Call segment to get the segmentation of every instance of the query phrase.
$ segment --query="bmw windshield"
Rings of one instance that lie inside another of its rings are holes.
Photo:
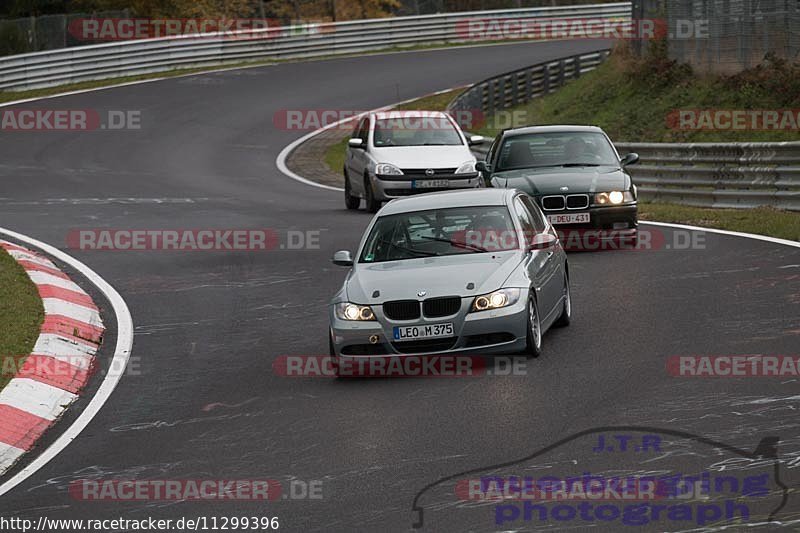
[[[367,239],[359,260],[360,263],[373,263],[426,257],[502,251],[516,249],[516,241],[512,239],[492,239],[492,246],[486,248],[486,235],[490,232],[493,237],[513,233],[514,226],[508,210],[505,206],[480,206],[476,207],[463,207],[402,213],[380,217],[373,227]]]
[[[613,148],[605,135],[595,132],[553,132],[551,133],[535,133],[511,136],[502,145],[497,167],[497,171],[543,167],[596,166],[619,165],[619,161]]]

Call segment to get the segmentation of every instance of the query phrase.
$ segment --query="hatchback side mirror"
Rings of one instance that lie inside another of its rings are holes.
[[[625,166],[634,164],[639,161],[639,155],[636,153],[628,153],[622,158],[620,162],[621,166]]]
[[[482,144],[484,141],[484,137],[480,135],[473,135],[469,137],[468,141],[470,145],[475,145]]]
[[[365,148],[364,144],[363,139],[359,138],[352,138],[348,140],[348,146],[354,148],[361,148],[361,149]]]
[[[335,253],[332,259],[333,264],[340,266],[348,267],[353,266],[354,262],[350,251],[342,250]]]
[[[541,233],[534,236],[530,243],[528,247],[529,250],[546,250],[550,249],[554,247],[558,240],[556,236],[551,233]]]

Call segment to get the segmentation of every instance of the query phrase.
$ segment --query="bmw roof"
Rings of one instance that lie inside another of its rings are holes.
[[[503,133],[504,136],[514,136],[523,134],[542,133],[578,132],[586,132],[603,133],[602,129],[596,126],[580,125],[545,125],[541,126],[530,126],[505,130]]]
[[[494,205],[506,205],[510,197],[519,192],[515,189],[485,188],[472,189],[426,193],[393,200],[380,209],[379,215],[387,215],[417,211],[459,207],[485,206]]]

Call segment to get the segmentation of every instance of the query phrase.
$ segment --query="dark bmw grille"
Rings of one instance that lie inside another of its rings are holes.
[[[546,196],[541,199],[542,207],[545,210],[559,210],[564,209],[565,205],[565,200],[563,196]]]
[[[458,313],[461,307],[461,299],[458,297],[444,297],[440,298],[434,298],[425,300],[423,304],[423,312],[426,317],[432,318],[449,316]]]
[[[446,351],[452,348],[457,340],[456,336],[451,338],[439,339],[423,340],[392,343],[395,349],[404,354],[410,354],[430,352],[437,352]]]
[[[576,194],[567,196],[566,200],[566,204],[568,209],[583,209],[588,207],[589,203],[589,199],[588,195],[584,194]]]
[[[383,310],[386,317],[392,320],[412,320],[420,317],[420,305],[418,301],[412,300],[403,300],[401,301],[391,301],[383,303]]]
[[[409,176],[413,178],[432,178],[441,176],[446,175],[450,175],[454,174],[457,169],[455,168],[433,169],[433,175],[427,175],[426,172],[428,169],[423,168],[421,169],[401,169],[405,176]]]

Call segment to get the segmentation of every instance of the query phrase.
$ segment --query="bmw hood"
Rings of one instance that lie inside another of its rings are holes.
[[[492,180],[493,186],[504,188],[517,188],[533,195],[542,195],[572,193],[592,193],[616,190],[624,191],[630,188],[631,180],[629,175],[618,167],[609,166],[587,167],[523,169],[496,173]],[[561,187],[567,187],[569,191],[564,191]]]
[[[446,296],[455,296],[468,297],[488,293],[501,288],[504,282],[519,264],[523,256],[520,250],[492,253],[480,253],[433,257],[367,264],[359,263],[346,282],[347,299],[353,303],[364,304],[380,304],[386,301],[410,299],[414,300]],[[467,284],[474,283],[474,289],[468,291]],[[423,297],[417,296],[420,291],[426,292]],[[377,290],[380,296],[374,296]]]
[[[425,146],[391,147],[373,148],[373,156],[378,163],[389,163],[401,168],[425,169],[456,168],[467,161],[475,161],[475,157],[466,145],[454,145],[450,146]]]

